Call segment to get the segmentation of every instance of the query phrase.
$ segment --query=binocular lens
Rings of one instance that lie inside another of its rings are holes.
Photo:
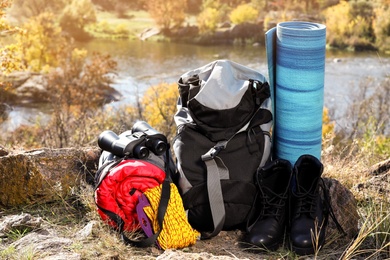
[[[134,158],[143,159],[149,157],[150,151],[152,151],[155,155],[159,156],[163,154],[168,148],[166,137],[155,130],[149,125],[143,121],[139,121],[134,125],[132,130],[127,133],[127,131],[118,136],[117,134],[110,130],[106,130],[99,135],[98,142],[99,147],[106,151],[110,152],[115,155],[122,157],[126,155]]]
[[[106,151],[111,151],[112,147],[112,144],[116,142],[119,138],[117,134],[110,130],[106,130],[99,135],[98,140],[98,144],[100,148]]]
[[[149,150],[144,146],[138,145],[140,146],[136,146],[133,151],[134,152],[134,156],[139,159],[143,159],[148,157],[149,155]]]
[[[165,152],[167,148],[167,144],[164,142],[160,140],[158,140],[154,145],[154,149],[153,149],[154,151],[153,152],[157,155],[161,155]]]

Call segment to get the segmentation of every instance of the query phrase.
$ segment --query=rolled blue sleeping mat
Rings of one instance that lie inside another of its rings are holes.
[[[304,154],[310,154],[320,159],[321,155],[322,133],[322,120],[324,97],[325,58],[326,30],[325,25],[310,22],[292,21],[279,23],[276,27],[266,32],[266,45],[269,79],[273,104],[274,123],[273,134],[273,152],[274,158],[280,158],[288,160],[294,165],[297,159]]]

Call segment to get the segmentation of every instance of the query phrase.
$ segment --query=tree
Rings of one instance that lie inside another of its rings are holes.
[[[10,27],[10,25],[8,25],[4,20],[4,16],[5,18],[7,7],[8,9],[11,4],[12,3],[8,0],[1,0],[0,3],[0,22],[1,20],[0,27],[0,31],[2,32]]]
[[[373,26],[372,26],[374,14],[372,3],[364,1],[349,2],[345,1],[341,1],[340,3],[325,10],[325,14],[327,30],[327,41],[331,46],[342,47],[352,47],[356,49],[365,49],[372,48],[375,36]]]
[[[24,33],[17,36],[17,42],[21,47],[20,49],[23,65],[33,71],[37,72],[46,71],[51,67],[55,67],[59,65],[59,62],[63,56],[63,51],[68,43],[62,34],[62,30],[55,21],[55,16],[51,13],[43,13],[38,16],[32,18],[23,26]]]
[[[197,19],[198,24],[200,33],[205,34],[203,33],[214,32],[217,28],[218,24],[220,21],[220,15],[217,9],[213,8],[205,8],[199,15]]]
[[[16,34],[19,34],[23,32],[20,28],[10,25],[4,18],[6,14],[6,10],[10,7],[12,1],[6,0],[1,0],[0,3],[0,66],[0,121],[7,117],[7,111],[3,108],[8,108],[8,105],[4,104],[14,97],[12,92],[11,83],[6,81],[5,76],[10,73],[16,70],[23,70],[24,68],[20,51],[20,44],[16,43],[8,44],[4,44],[2,40],[4,38],[1,36],[8,36]]]
[[[255,22],[258,17],[259,13],[258,10],[253,7],[249,4],[244,4],[240,5],[232,11],[229,17],[230,17],[231,22],[233,22],[235,24],[240,24],[246,22]]]
[[[190,14],[194,14],[194,15],[198,14],[201,10],[201,6],[203,1],[201,0],[188,0],[187,3],[188,9],[188,13]]]
[[[325,10],[325,14],[327,30],[327,42],[334,46],[345,47],[345,40],[351,32],[352,28],[350,23],[351,19],[350,14],[350,6],[347,1],[342,1],[337,5],[330,7]]]
[[[175,83],[170,84],[166,83],[162,83],[155,86],[150,87],[146,92],[141,102],[143,110],[142,113],[145,120],[151,125],[166,135],[168,139],[174,136],[176,129],[174,126],[173,114],[174,115],[176,111],[176,103],[178,95],[177,84]]]
[[[263,12],[268,10],[268,4],[269,0],[251,0],[251,4],[256,8],[257,8],[259,12]]]
[[[185,18],[185,12],[187,9],[187,0],[148,0],[147,3],[147,9],[151,16],[155,20],[157,25],[164,30],[168,30],[172,27],[179,26],[184,22]]]
[[[23,69],[23,65],[22,65],[20,53],[17,52],[20,48],[19,44],[3,44],[1,37],[0,40],[0,56],[0,61],[1,65],[0,70],[0,76],[7,74],[15,70]],[[19,28],[11,25],[3,18],[6,14],[6,10],[10,7],[11,3],[9,0],[1,0],[0,5],[0,36],[7,36],[24,32]],[[3,82],[2,79],[0,82]]]
[[[336,5],[340,3],[340,0],[317,0],[320,6],[320,8],[325,9],[331,6],[332,6]]]
[[[68,33],[74,38],[78,40],[84,40],[89,39],[88,33],[84,31],[85,26],[93,22],[96,22],[96,14],[95,9],[93,5],[90,0],[73,0],[64,10],[60,18],[60,26]]]
[[[373,27],[376,38],[375,42],[377,47],[381,50],[384,51],[390,51],[390,3],[386,5],[384,4],[380,5],[374,9],[375,14],[375,18],[373,22]]]
[[[102,106],[104,95],[107,87],[113,82],[109,74],[115,70],[117,65],[109,55],[93,54],[88,63],[87,60],[87,52],[83,50],[69,48],[64,54],[67,58],[67,62],[62,64],[61,69],[52,70],[48,75],[48,88],[49,100],[52,105],[53,115],[45,132],[46,136],[44,141],[46,146],[63,147],[86,143],[91,136],[88,132],[89,127],[87,126],[88,118],[94,114],[97,106]]]
[[[115,11],[113,10],[119,11],[119,8],[123,9],[120,11],[126,11],[127,9],[138,10],[143,8],[147,0],[130,0],[132,1],[126,0],[92,0],[92,3],[99,6],[103,9],[109,11]]]
[[[21,0],[13,0],[13,7],[11,12],[13,16],[19,19],[24,18],[30,18],[41,14],[47,12],[57,14],[61,13],[64,8],[69,0],[58,0],[54,1],[50,0],[27,0],[29,1]]]
[[[197,18],[197,22],[199,27],[199,31],[203,34],[207,34],[207,33],[216,31],[219,23],[226,21],[229,19],[228,15],[231,9],[227,4],[228,3],[223,3],[219,0],[215,1],[211,0],[204,0],[201,7],[201,12]]]
[[[250,0],[220,0],[219,1],[221,4],[225,4],[231,7],[235,7],[241,4],[245,4],[250,2]]]

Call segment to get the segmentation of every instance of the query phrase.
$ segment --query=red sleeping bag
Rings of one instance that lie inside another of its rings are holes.
[[[137,206],[139,196],[148,189],[159,185],[165,180],[165,172],[155,165],[143,160],[138,160],[130,159],[128,160],[124,160],[110,170],[95,190],[95,201],[98,207],[98,212],[103,220],[113,227],[118,229],[117,222],[114,221],[112,216],[119,217],[123,220],[124,224],[123,230],[128,231],[138,230],[140,227],[136,211],[136,204]]]

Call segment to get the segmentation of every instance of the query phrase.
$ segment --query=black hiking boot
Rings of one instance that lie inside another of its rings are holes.
[[[310,155],[301,155],[295,164],[293,171],[293,176],[290,202],[291,210],[291,215],[290,219],[291,223],[290,230],[290,238],[292,250],[300,255],[307,255],[312,254],[321,248],[325,241],[325,231],[327,223],[327,214],[321,198],[319,190],[321,177],[323,170],[323,165],[318,159]]]
[[[290,162],[282,159],[277,159],[258,170],[256,177],[257,184],[259,192],[257,199],[257,201],[260,212],[256,220],[252,226],[248,228],[248,232],[245,238],[246,242],[268,250],[276,250],[283,239],[285,230],[287,217],[286,215],[289,189],[292,170]]]

